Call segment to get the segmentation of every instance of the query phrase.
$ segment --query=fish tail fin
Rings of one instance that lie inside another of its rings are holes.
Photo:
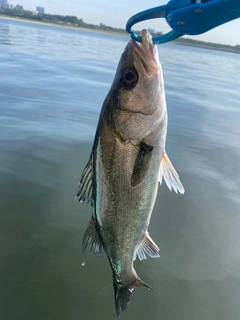
[[[116,312],[119,319],[120,317],[121,311],[123,312],[126,308],[129,303],[130,303],[130,299],[133,293],[134,288],[133,287],[132,285],[122,287],[118,287],[120,286],[114,284],[115,298],[115,304]]]
[[[145,288],[149,290],[153,290],[152,288],[145,283],[138,277],[137,277],[129,284],[124,286],[114,278],[114,285],[115,301],[115,305],[116,311],[118,318],[120,318],[120,314],[125,310],[127,306],[130,302],[131,297],[133,294],[134,287],[141,287]]]

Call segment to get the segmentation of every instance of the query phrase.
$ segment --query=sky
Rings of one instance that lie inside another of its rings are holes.
[[[97,24],[103,23],[106,25],[125,29],[126,21],[133,15],[141,11],[158,6],[166,4],[169,0],[123,0],[119,1],[109,0],[8,0],[8,3],[14,5],[18,4],[23,5],[25,10],[36,10],[37,5],[45,8],[45,13],[65,15],[73,15],[84,20],[83,22]],[[240,18],[213,29],[201,35],[191,37],[190,35],[186,37],[209,42],[235,45],[240,44]],[[164,33],[171,31],[165,19],[152,19],[136,25],[133,27],[137,30],[140,30],[144,28],[151,28]]]

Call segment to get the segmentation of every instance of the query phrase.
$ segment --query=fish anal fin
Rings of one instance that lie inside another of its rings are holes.
[[[93,163],[92,158],[92,154],[91,154],[88,162],[84,169],[82,174],[80,180],[76,195],[76,198],[78,198],[79,202],[83,203],[86,201],[85,200],[92,205],[92,169]]]
[[[92,217],[89,224],[87,229],[84,235],[82,245],[82,251],[84,252],[86,249],[88,245],[90,245],[89,254],[91,254],[93,250],[96,257],[102,257],[102,243],[98,233],[95,225],[94,218]]]
[[[144,288],[148,290],[151,290],[156,291],[148,285],[139,278],[138,278],[131,284],[135,287],[139,287]]]
[[[160,257],[159,253],[157,253],[161,250],[159,248],[151,238],[148,233],[146,233],[139,246],[136,252],[140,260],[146,259],[146,254],[150,256],[151,258],[155,258]],[[136,253],[135,256],[134,258],[136,258]]]
[[[173,166],[166,153],[165,152],[162,156],[160,163],[160,168],[159,181],[161,185],[162,183],[162,179],[163,177],[169,189],[171,190],[173,189],[176,193],[180,192],[178,193],[184,194],[185,191],[183,186],[179,178],[179,176]]]
[[[131,179],[131,184],[133,187],[137,185],[142,182],[148,171],[150,164],[150,159],[151,161],[153,147],[146,144],[147,143],[141,142],[140,145],[139,152],[135,162]]]

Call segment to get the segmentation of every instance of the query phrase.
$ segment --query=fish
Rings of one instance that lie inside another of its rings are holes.
[[[153,258],[159,257],[159,248],[149,235],[148,228],[158,189],[158,185],[164,179],[169,189],[184,194],[184,188],[177,173],[166,154],[165,147],[167,131],[167,112],[163,78],[161,65],[159,59],[157,46],[152,42],[151,34],[145,29],[141,32],[142,41],[139,45],[133,38],[129,41],[120,59],[112,85],[104,101],[100,115],[93,145],[89,160],[81,176],[76,196],[82,203],[86,202],[92,205],[91,219],[83,238],[82,248],[83,253],[89,245],[89,254],[93,253],[97,257],[102,257],[105,250],[112,270],[115,306],[118,318],[129,303],[135,287],[152,288],[139,278],[134,268],[134,261],[138,255],[139,260],[146,259],[147,255]]]

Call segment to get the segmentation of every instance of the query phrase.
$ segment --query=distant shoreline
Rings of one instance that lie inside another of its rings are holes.
[[[190,42],[191,39],[180,38],[180,40],[178,39],[172,42],[174,43],[174,44],[186,46],[195,47],[206,49],[214,50],[219,51],[228,52],[238,54],[240,54],[240,49],[236,50],[235,51],[233,46],[225,47],[221,47],[217,45],[219,44],[212,43],[212,45],[208,42],[205,46],[203,41],[203,44],[202,41],[196,41],[193,43]]]
[[[99,33],[104,34],[110,34],[125,37],[129,37],[129,34],[126,32],[121,32],[105,30],[101,30],[92,28],[88,28],[58,23],[54,23],[43,21],[38,21],[31,19],[24,18],[18,17],[11,17],[1,14],[0,15],[0,19],[10,20],[15,21],[19,21],[41,25],[52,26],[59,28],[65,28],[82,31]],[[228,45],[225,45],[199,41],[191,39],[184,38],[180,38],[173,41],[172,40],[171,44],[182,45],[214,50],[220,51],[240,54],[240,48],[235,49],[236,47]]]
[[[78,30],[84,31],[91,32],[106,34],[110,34],[128,37],[129,35],[127,32],[125,33],[116,32],[112,31],[98,30],[91,28],[87,28],[69,25],[64,24],[47,22],[43,21],[35,21],[35,20],[18,17],[11,17],[3,15],[0,14],[0,19],[10,20],[15,21],[19,21],[41,25],[53,26],[59,28],[64,28]]]

